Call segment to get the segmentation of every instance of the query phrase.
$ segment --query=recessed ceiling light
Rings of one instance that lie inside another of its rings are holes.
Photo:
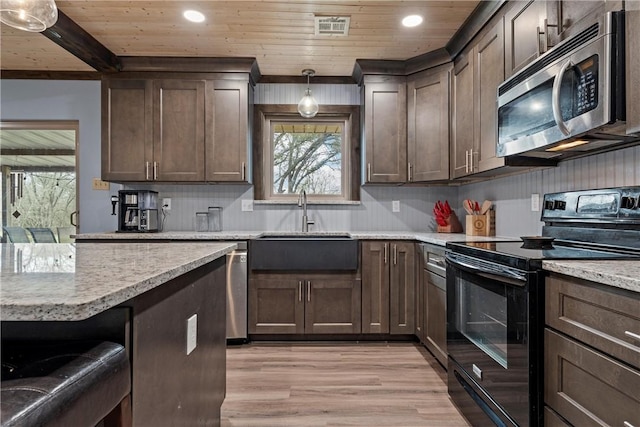
[[[402,23],[405,27],[414,27],[419,25],[422,23],[423,19],[421,16],[417,15],[410,15],[403,18]]]
[[[199,23],[205,21],[205,16],[201,12],[194,10],[186,10],[183,14],[184,18],[192,22]]]

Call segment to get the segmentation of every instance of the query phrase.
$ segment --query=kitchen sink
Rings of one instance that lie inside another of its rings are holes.
[[[272,234],[268,233],[250,241],[250,270],[301,271],[354,270],[358,269],[358,241],[347,234],[333,233],[318,233],[292,234],[284,233]]]

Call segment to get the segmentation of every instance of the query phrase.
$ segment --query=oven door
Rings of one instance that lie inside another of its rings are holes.
[[[532,312],[529,284],[537,282],[531,276],[535,274],[447,251],[447,346],[449,355],[472,389],[477,386],[484,392],[477,396],[488,395],[492,402],[486,402],[488,408],[495,404],[506,414],[514,425],[529,426],[530,410],[537,405],[536,398],[530,398],[537,381],[529,382],[530,367],[533,363],[530,356],[532,334],[530,330],[530,318],[537,318]]]

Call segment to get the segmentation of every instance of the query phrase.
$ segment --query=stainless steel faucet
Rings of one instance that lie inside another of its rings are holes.
[[[298,207],[302,207],[303,211],[302,222],[302,232],[309,232],[309,225],[315,224],[315,222],[309,219],[307,215],[307,198],[306,191],[302,190],[299,195],[298,202]]]

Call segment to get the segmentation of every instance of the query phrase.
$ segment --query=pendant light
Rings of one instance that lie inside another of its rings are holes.
[[[311,69],[306,69],[302,71],[302,75],[307,77],[307,88],[303,97],[300,101],[298,105],[298,111],[302,117],[307,118],[312,118],[318,113],[319,107],[317,101],[313,97],[311,90],[309,87],[309,78],[315,75],[315,71]]]
[[[54,0],[0,0],[0,21],[5,24],[18,29],[31,32],[41,32],[55,24],[58,18],[58,11]]]

